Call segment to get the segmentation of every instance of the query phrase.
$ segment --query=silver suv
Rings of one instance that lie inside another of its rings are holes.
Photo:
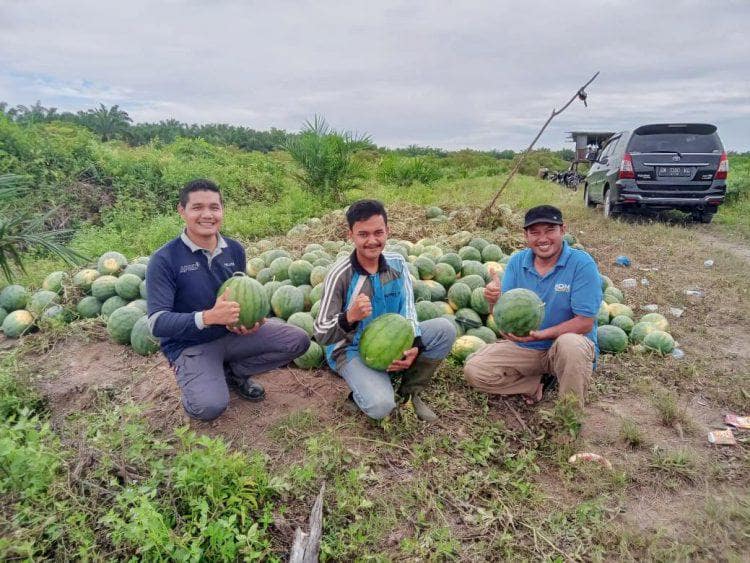
[[[728,160],[715,126],[708,124],[653,124],[639,127],[633,131],[618,132],[608,139],[597,152],[584,182],[584,201],[590,208],[601,202],[605,216],[614,218],[618,213],[674,209],[690,213],[695,220],[710,223],[720,204],[725,200]]]

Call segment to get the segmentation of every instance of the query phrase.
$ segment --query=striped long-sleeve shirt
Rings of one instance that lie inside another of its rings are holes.
[[[412,321],[416,337],[414,345],[421,349],[420,330],[414,305],[412,285],[405,259],[398,253],[383,253],[380,257],[378,271],[371,275],[358,262],[355,251],[347,258],[339,261],[333,265],[325,280],[320,309],[314,325],[314,336],[318,343],[326,347],[326,355],[330,366],[336,371],[347,360],[358,354],[359,339],[364,328],[374,319],[383,314],[396,312]],[[369,296],[372,304],[372,315],[354,324],[347,323],[346,311],[359,293],[363,293]]]

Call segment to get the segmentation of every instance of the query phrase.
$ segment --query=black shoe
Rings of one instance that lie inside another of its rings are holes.
[[[227,378],[227,382],[230,388],[234,389],[241,397],[249,401],[258,402],[265,400],[265,391],[261,384],[253,381],[249,378],[241,378],[235,376]]]

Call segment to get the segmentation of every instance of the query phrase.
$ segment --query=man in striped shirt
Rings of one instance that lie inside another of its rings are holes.
[[[320,310],[314,325],[315,339],[326,348],[327,360],[332,369],[345,379],[351,390],[349,398],[372,419],[383,419],[397,406],[392,380],[400,375],[399,396],[404,400],[411,400],[418,418],[432,422],[438,418],[419,396],[425,389],[437,367],[448,354],[456,336],[455,328],[449,320],[441,318],[418,322],[414,306],[412,285],[405,259],[399,253],[383,253],[389,233],[386,210],[380,202],[373,200],[363,200],[353,203],[347,212],[350,239],[356,248],[352,254],[334,265],[325,280]],[[373,370],[364,364],[359,355],[359,341],[363,331],[372,320],[385,313],[396,313],[412,320],[415,336],[413,346],[384,371]]]

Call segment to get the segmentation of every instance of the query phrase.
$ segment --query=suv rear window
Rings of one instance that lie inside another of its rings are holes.
[[[628,146],[628,152],[639,153],[667,152],[676,151],[682,153],[721,153],[723,148],[715,126],[706,124],[660,124],[642,126],[635,130]]]

